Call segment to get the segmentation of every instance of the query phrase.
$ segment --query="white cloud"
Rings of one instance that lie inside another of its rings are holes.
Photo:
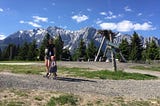
[[[0,34],[0,40],[2,40],[6,38],[7,37],[3,34]]]
[[[107,12],[110,14],[108,15],[113,15],[113,12],[111,11]]]
[[[0,12],[3,12],[4,11],[1,7],[0,10]]]
[[[28,24],[34,27],[37,27],[38,28],[42,26],[34,22],[29,21],[31,22],[28,22]]]
[[[24,23],[26,23],[22,20],[18,22],[22,24]]]
[[[102,20],[98,20],[97,19],[96,24],[98,24],[102,23]]]
[[[153,30],[157,29],[152,26],[152,23],[148,22],[144,22],[143,24],[138,23],[134,23],[128,20],[123,20],[123,21],[116,23],[102,23],[98,25],[103,29],[107,29],[116,30],[122,32],[127,32],[133,30]]]
[[[121,32],[127,32],[132,30],[133,28],[133,23],[131,21],[125,20],[124,21],[117,23],[117,30]]]
[[[36,28],[42,27],[42,26],[34,22],[29,21],[28,23],[26,20],[26,22],[22,20],[18,22],[22,24],[27,24],[33,26],[34,27],[38,27]]]
[[[44,22],[48,22],[48,18],[44,17],[36,16],[31,17],[34,19],[34,22],[41,22],[39,21]]]
[[[114,23],[101,23],[100,26],[102,29],[106,29],[115,30],[117,27],[118,26]]]
[[[138,16],[141,16],[142,14],[143,13],[138,13]]]
[[[134,29],[137,30],[141,29],[142,30],[153,30],[157,29],[153,27],[150,22],[146,22],[142,24],[136,23],[138,24],[134,24]]]
[[[105,15],[106,17],[107,13],[105,12],[100,12],[100,15]]]
[[[127,6],[123,8],[125,9],[124,10],[127,12],[131,12],[133,10],[131,9]]]
[[[115,15],[109,15],[111,16],[107,16],[106,19],[114,19],[118,17]]]
[[[77,21],[79,23],[87,20],[88,19],[90,18],[88,16],[79,14],[80,15],[76,15],[72,16],[72,19]]]
[[[107,13],[105,12],[100,12],[100,15],[106,16],[105,19],[113,19],[123,16],[121,14],[117,15],[114,15],[112,11],[108,11]]]
[[[93,10],[89,8],[86,10],[90,12]]]

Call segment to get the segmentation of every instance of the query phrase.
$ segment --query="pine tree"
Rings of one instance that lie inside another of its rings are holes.
[[[64,42],[62,40],[61,36],[60,35],[56,36],[56,38],[54,40],[54,42],[56,50],[56,58],[57,60],[61,60],[63,49]]]
[[[3,50],[2,55],[3,59],[5,60],[9,60],[9,47],[10,49],[9,45]]]
[[[39,49],[39,58],[40,60],[44,60],[45,52],[44,53],[45,50],[46,45],[47,47],[48,41],[51,36],[47,33],[44,37]]]
[[[88,60],[89,59],[94,59],[96,55],[97,51],[97,49],[95,45],[93,40],[91,40],[91,41],[88,45],[87,49],[86,50]]]
[[[15,57],[16,53],[16,45],[14,44],[10,44],[3,50],[2,54],[2,58],[4,58],[6,60],[11,60]]]
[[[130,48],[130,46],[127,40],[128,39],[123,39],[119,46],[119,48],[121,51],[121,52],[126,60],[129,60]]]
[[[0,47],[0,60],[2,60],[2,51]]]
[[[142,52],[142,60],[145,61],[147,60],[147,51],[149,46],[149,42],[147,41],[144,48]]]
[[[147,59],[151,60],[155,60],[159,59],[159,51],[158,47],[155,42],[155,41],[152,40],[149,44],[149,46],[146,51],[147,51]]]
[[[71,57],[71,53],[70,53],[69,49],[63,49],[62,56],[62,60],[72,60]]]
[[[20,48],[18,56],[19,61],[20,60],[27,60],[27,58],[29,47],[29,45],[26,41]]]
[[[143,49],[141,41],[137,33],[135,31],[131,40],[132,41],[131,44],[131,48],[130,59],[135,62],[140,61],[142,58],[142,53]]]
[[[15,49],[15,55],[14,59],[17,60],[18,60],[18,55],[20,51],[20,46],[18,44]]]
[[[36,40],[33,40],[32,43],[29,44],[29,47],[27,56],[27,60],[36,60],[37,58],[37,49]]]
[[[79,45],[79,46],[76,51],[77,55],[77,59],[84,60],[86,60],[87,55],[86,54],[86,46],[84,41],[82,40],[84,39],[81,39]]]

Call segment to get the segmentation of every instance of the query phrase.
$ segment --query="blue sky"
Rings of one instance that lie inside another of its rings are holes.
[[[85,27],[94,27],[98,29],[110,29],[115,32],[119,32],[125,34],[133,34],[134,30],[139,34],[145,37],[154,36],[160,38],[160,9],[159,4],[160,6],[160,0],[0,0],[0,40],[11,34],[19,30],[28,30],[38,28],[46,28],[50,26],[57,26],[69,30],[78,30]]]

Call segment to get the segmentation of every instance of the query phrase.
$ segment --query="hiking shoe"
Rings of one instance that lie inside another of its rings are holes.
[[[45,74],[47,75],[43,75],[43,77],[48,77],[49,73]]]

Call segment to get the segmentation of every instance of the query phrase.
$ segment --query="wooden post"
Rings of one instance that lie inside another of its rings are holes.
[[[113,47],[111,45],[111,54],[112,62],[113,70],[116,71],[117,71],[117,67],[115,57],[115,53],[113,51]],[[109,33],[110,42],[113,43],[113,38],[111,33]]]
[[[105,36],[103,36],[100,47],[99,48],[99,49],[94,61],[97,61],[99,54],[104,42],[105,38]]]

